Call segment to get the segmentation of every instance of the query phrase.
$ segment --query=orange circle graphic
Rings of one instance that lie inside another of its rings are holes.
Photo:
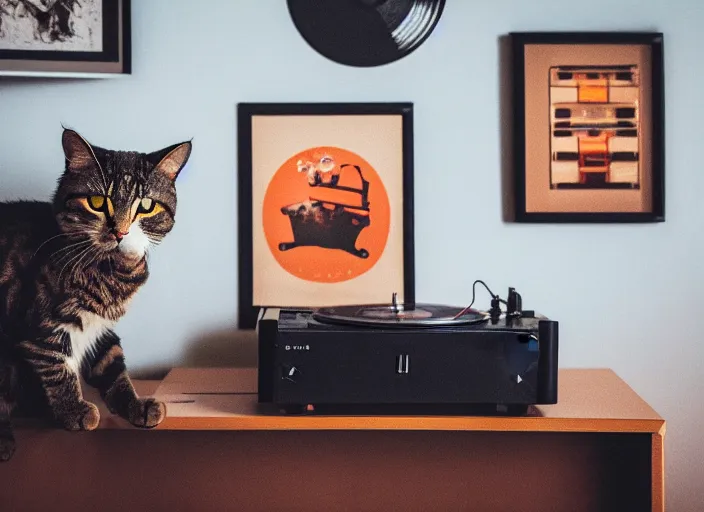
[[[368,162],[353,152],[335,147],[314,147],[293,155],[276,172],[268,185],[263,202],[263,228],[270,251],[281,267],[291,274],[304,280],[329,283],[346,281],[362,275],[375,265],[383,253],[389,236],[390,218],[390,206],[386,190],[380,177]]]

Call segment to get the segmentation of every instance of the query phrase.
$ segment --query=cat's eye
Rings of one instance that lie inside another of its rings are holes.
[[[144,197],[136,201],[136,207],[134,203],[132,209],[136,208],[135,217],[143,219],[155,216],[164,211],[164,206],[156,201],[148,197]]]
[[[109,216],[114,216],[114,209],[110,198],[108,197],[96,195],[85,197],[85,202],[90,209],[96,212],[102,213]]]
[[[139,207],[138,213],[151,213],[156,203],[150,198],[144,197],[146,198],[142,198],[140,202]]]
[[[97,196],[92,196],[88,197],[88,203],[92,209],[96,210],[97,211],[102,211],[105,205],[105,197],[103,196],[99,196],[95,195]]]

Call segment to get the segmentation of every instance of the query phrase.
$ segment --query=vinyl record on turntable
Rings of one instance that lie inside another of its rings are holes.
[[[320,308],[313,311],[313,317],[320,322],[352,325],[384,327],[418,328],[423,327],[446,327],[476,324],[480,324],[486,321],[489,317],[488,313],[478,310],[444,305],[428,304],[417,304],[410,306],[400,304],[396,305],[356,305]]]
[[[320,54],[340,64],[359,67],[379,66],[399,60],[417,49],[430,35],[437,25],[445,4],[445,0],[287,0],[289,12],[296,28],[307,43]]]

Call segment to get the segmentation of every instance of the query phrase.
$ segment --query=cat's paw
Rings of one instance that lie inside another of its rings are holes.
[[[4,436],[0,436],[0,462],[4,462],[9,461],[12,457],[15,451],[16,447],[15,439],[12,437]]]
[[[63,425],[65,429],[72,431],[78,431],[82,430],[87,431],[95,430],[98,426],[100,419],[100,414],[98,408],[92,403],[85,401],[81,401],[75,406],[63,411],[58,418]]]
[[[138,399],[132,402],[129,407],[129,415],[128,420],[132,425],[143,428],[153,428],[160,424],[166,416],[166,407],[163,402],[150,398]]]

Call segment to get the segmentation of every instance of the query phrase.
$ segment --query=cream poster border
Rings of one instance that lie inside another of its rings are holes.
[[[253,115],[251,119],[252,137],[252,189],[253,305],[258,306],[283,307],[314,307],[366,303],[389,303],[393,292],[397,292],[399,301],[403,300],[404,282],[404,227],[403,180],[404,176],[403,147],[403,115],[347,115]],[[389,236],[384,252],[374,267],[352,280],[338,283],[315,283],[295,277],[281,267],[270,252],[263,229],[262,207],[267,187],[275,172],[291,155],[315,146],[336,146],[359,154],[377,171],[386,188],[390,205],[390,219]]]
[[[533,44],[525,47],[525,187],[526,213],[558,212],[646,212],[652,210],[652,159],[650,149],[652,145],[652,112],[651,93],[652,69],[650,61],[650,48],[645,45],[625,45]],[[640,189],[636,190],[623,189],[607,190],[550,190],[549,83],[549,70],[551,66],[570,65],[606,65],[637,64],[641,75],[640,96],[639,100],[641,116],[639,153],[641,166]]]

